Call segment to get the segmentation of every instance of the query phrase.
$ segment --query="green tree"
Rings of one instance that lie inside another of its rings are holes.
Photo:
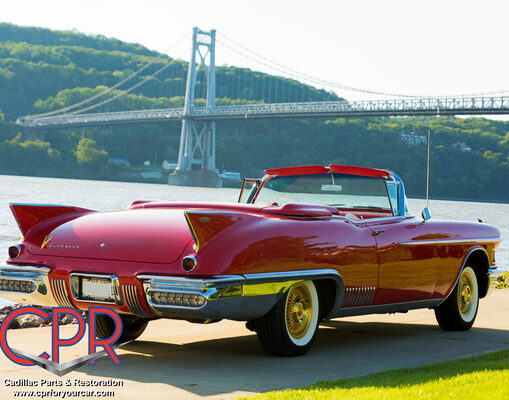
[[[83,137],[79,142],[75,153],[78,164],[88,170],[92,172],[98,172],[104,167],[105,167],[109,160],[109,155],[105,150],[99,149],[98,150],[96,141],[92,139]]]
[[[26,174],[43,175],[53,174],[60,169],[62,164],[60,156],[60,152],[52,148],[49,142],[44,142],[40,140],[30,141],[21,141],[22,137],[21,132],[12,139],[4,141],[0,145],[0,166],[1,170]]]

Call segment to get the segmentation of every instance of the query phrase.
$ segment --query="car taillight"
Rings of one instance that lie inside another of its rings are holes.
[[[36,284],[34,282],[26,280],[1,279],[0,279],[0,291],[8,292],[31,293],[35,292],[37,288]]]
[[[199,308],[203,306],[206,302],[206,298],[200,294],[189,293],[171,292],[166,292],[156,291],[151,293],[151,298],[154,304],[166,306],[175,306],[194,307]]]
[[[9,257],[12,259],[16,259],[21,253],[21,248],[19,245],[9,246],[8,251]]]
[[[195,269],[197,265],[197,261],[195,257],[191,256],[187,256],[183,258],[182,263],[182,267],[185,271],[189,272]]]

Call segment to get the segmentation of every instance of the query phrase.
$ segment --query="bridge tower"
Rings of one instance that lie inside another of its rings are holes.
[[[207,85],[206,107],[211,110],[215,105],[215,40],[216,30],[203,31],[195,27],[193,31],[193,43],[190,63],[189,64],[180,142],[177,168],[174,173],[169,176],[168,183],[172,185],[221,187],[222,183],[215,165],[215,135],[216,127],[214,121],[197,121],[192,118],[195,106],[195,93],[197,76],[200,69],[204,68]]]

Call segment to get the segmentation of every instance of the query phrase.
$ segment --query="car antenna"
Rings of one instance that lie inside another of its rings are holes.
[[[429,204],[429,175],[430,155],[430,131],[428,128],[427,148],[427,169],[426,188],[426,208],[428,208]]]
[[[335,181],[333,173],[331,169],[329,167],[329,169],[331,176],[333,185],[335,185]]]
[[[429,206],[429,176],[430,154],[430,130],[428,130],[427,147],[427,167],[426,188],[426,205],[422,212],[422,217],[423,219],[422,224],[424,224],[427,220],[431,218],[431,211],[428,206]]]

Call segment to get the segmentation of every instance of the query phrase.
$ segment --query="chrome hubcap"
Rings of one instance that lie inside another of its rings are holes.
[[[461,294],[462,297],[465,304],[470,302],[471,290],[469,286],[465,287]]]
[[[288,331],[293,338],[300,339],[305,336],[311,323],[312,315],[312,302],[311,295],[307,287],[303,283],[298,283],[291,288],[288,297],[286,307],[286,322]]]
[[[471,276],[467,273],[463,272],[460,278],[458,290],[458,302],[460,314],[464,317],[467,317],[471,311],[474,303],[473,298],[473,284]]]
[[[292,311],[295,315],[295,317],[299,323],[303,322],[306,316],[305,306],[303,302],[302,301],[298,301],[294,306]]]

